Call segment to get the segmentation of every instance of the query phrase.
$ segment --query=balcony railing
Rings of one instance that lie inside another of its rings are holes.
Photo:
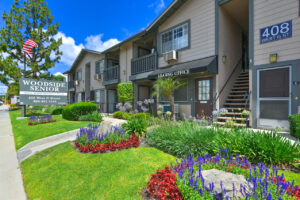
[[[119,65],[116,65],[105,69],[104,72],[104,81],[108,81],[119,80]]]
[[[74,89],[75,89],[75,81],[69,81],[68,84],[68,88],[69,90]]]
[[[153,70],[157,69],[157,53],[153,53],[153,54],[146,55],[138,58],[133,58],[131,61],[131,75],[134,75],[146,72],[155,71]]]

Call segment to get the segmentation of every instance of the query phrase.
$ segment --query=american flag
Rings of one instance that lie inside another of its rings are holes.
[[[34,47],[38,47],[38,44],[31,39],[29,39],[24,43],[23,48],[23,52],[29,54],[27,55],[32,55],[32,48]]]

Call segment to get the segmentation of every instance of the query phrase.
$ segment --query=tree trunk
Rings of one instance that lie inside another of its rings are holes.
[[[171,114],[171,119],[174,121],[176,121],[175,114],[175,109],[174,100],[174,96],[173,95],[169,95],[168,98],[170,104],[172,115]]]

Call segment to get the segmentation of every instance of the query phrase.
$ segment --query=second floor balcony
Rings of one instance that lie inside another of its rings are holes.
[[[119,65],[114,65],[116,66],[109,67],[105,69],[104,70],[103,75],[104,75],[103,79],[104,77],[103,85],[117,84],[119,81],[120,73],[120,69]]]
[[[134,57],[131,61],[131,75],[134,75],[147,72],[154,71],[156,68],[157,70],[157,53],[153,53],[141,57],[135,58]]]

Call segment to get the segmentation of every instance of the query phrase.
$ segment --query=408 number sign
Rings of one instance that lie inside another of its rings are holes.
[[[260,29],[260,42],[261,44],[274,41],[288,38],[292,37],[292,20],[270,26]]]

